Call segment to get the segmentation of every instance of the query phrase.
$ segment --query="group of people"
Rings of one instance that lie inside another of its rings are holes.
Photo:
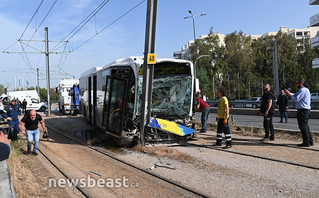
[[[8,158],[10,151],[10,142],[18,140],[18,135],[21,130],[21,133],[27,136],[27,154],[37,155],[37,151],[39,144],[40,132],[38,127],[38,123],[40,123],[44,131],[47,131],[46,127],[41,115],[37,114],[35,110],[26,111],[25,107],[23,112],[24,116],[21,120],[22,111],[21,108],[17,103],[17,100],[13,99],[9,104],[5,105],[4,103],[0,103],[0,108],[3,104],[3,110],[1,110],[0,115],[7,120],[10,127],[10,129],[0,128],[0,161]],[[34,142],[34,146],[31,152],[33,142]],[[25,106],[26,108],[26,103]]]
[[[297,115],[297,119],[299,128],[302,134],[303,142],[296,146],[305,147],[313,146],[313,141],[310,129],[308,123],[310,116],[311,102],[311,98],[309,89],[304,86],[305,82],[304,79],[300,79],[295,82],[298,89],[299,89],[297,93],[293,94],[287,89],[281,90],[281,94],[278,98],[277,102],[277,106],[279,106],[280,116],[280,122],[282,123],[284,117],[287,124],[288,97],[294,102],[296,103]],[[217,129],[217,134],[216,143],[214,146],[222,146],[222,133],[224,133],[226,138],[226,148],[232,148],[232,142],[230,130],[228,121],[229,117],[229,105],[228,100],[226,96],[226,89],[223,87],[218,87],[217,93],[219,97],[218,110],[216,120],[218,122]],[[265,131],[265,135],[262,141],[275,141],[275,136],[273,122],[273,118],[275,111],[275,107],[274,96],[271,90],[271,84],[265,84],[264,88],[263,86],[264,91],[259,112],[263,114],[263,124]],[[210,111],[210,107],[198,94],[195,96],[196,100],[196,110],[200,109],[202,112],[201,120],[202,124],[202,128],[199,132],[205,133],[207,130],[207,124],[208,116]]]

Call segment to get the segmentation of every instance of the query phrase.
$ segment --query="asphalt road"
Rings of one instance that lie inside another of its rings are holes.
[[[256,115],[229,115],[232,116],[234,121],[234,125],[243,126],[248,126],[263,127],[263,118],[260,114],[260,116]],[[288,118],[288,123],[279,123],[280,119],[280,117],[274,117],[273,120],[274,128],[277,129],[298,130],[299,130],[298,124],[296,118]],[[319,133],[319,119],[309,119],[309,125],[311,132],[315,132]],[[209,115],[208,122],[211,123],[216,123],[216,113],[210,113]],[[201,118],[201,112],[196,112],[196,120],[200,122]]]

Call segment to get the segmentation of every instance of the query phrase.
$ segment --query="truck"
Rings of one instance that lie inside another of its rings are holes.
[[[65,114],[73,114],[79,112],[79,79],[61,79],[59,85],[56,90],[59,95],[59,110]]]
[[[22,103],[25,98],[27,102],[27,104],[26,110],[32,110],[41,111],[45,111],[48,107],[49,106],[45,103],[40,101],[40,98],[36,90],[29,90],[25,91],[15,91],[9,92],[7,93],[7,97],[11,99],[19,99]]]

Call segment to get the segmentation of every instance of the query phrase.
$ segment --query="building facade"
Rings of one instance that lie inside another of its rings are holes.
[[[315,15],[310,18],[310,26],[312,27],[319,26],[319,13]],[[317,30],[316,36],[311,39],[311,44],[312,48],[316,48],[319,47],[319,35]],[[313,68],[319,68],[319,58],[315,58],[312,62]],[[319,0],[309,0],[309,5],[319,5]]]
[[[291,35],[295,38],[296,38],[298,42],[297,46],[298,50],[303,51],[304,49],[304,43],[306,39],[311,39],[312,47],[319,47],[319,36],[317,36],[319,29],[318,27],[310,27],[299,29],[294,28],[280,27],[279,31],[280,31],[289,35]],[[173,55],[174,58],[181,59],[191,60],[191,47],[195,45],[193,40],[187,42],[181,49],[181,51],[175,51]],[[260,35],[247,35],[250,36],[252,40],[256,40],[263,37],[270,36],[274,36],[279,32],[267,32],[267,33]],[[225,46],[225,39],[226,35],[218,32],[217,33],[213,33],[213,34],[218,36],[219,40],[219,46]],[[198,38],[200,40],[204,39],[208,37],[208,35],[203,35]],[[318,62],[317,66],[319,69],[319,57],[316,61]],[[318,16],[318,24],[317,24],[319,27],[319,13]],[[318,1],[319,3],[319,0],[315,0]]]

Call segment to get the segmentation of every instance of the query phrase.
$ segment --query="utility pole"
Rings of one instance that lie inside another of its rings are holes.
[[[141,145],[145,146],[145,128],[150,121],[150,115],[152,99],[152,85],[153,81],[154,65],[156,62],[156,57],[150,55],[154,55],[155,49],[156,22],[157,16],[157,10],[158,0],[147,0],[147,17],[146,21],[145,44],[144,58],[143,71],[143,80],[142,101],[141,114],[140,137]],[[148,63],[153,62],[152,65]],[[152,61],[148,59],[152,59]]]
[[[250,90],[251,92],[250,87],[250,79],[249,81],[249,98],[251,98],[251,97]]]
[[[3,51],[3,53],[8,53],[6,54],[14,53],[23,54],[21,53],[27,54],[25,53],[40,54],[45,54],[46,56],[46,66],[47,74],[46,72],[47,82],[47,87],[48,105],[48,115],[52,114],[51,113],[51,109],[50,92],[50,82],[49,63],[49,54],[52,53],[56,54],[65,53],[69,53],[72,51],[64,52],[49,52],[49,46],[48,33],[48,29],[49,28],[45,27],[45,48],[46,48],[44,53],[42,50],[41,50],[34,48],[36,47],[30,47],[32,48],[38,51],[39,52],[13,52]],[[24,40],[19,39],[18,41],[22,44],[29,46],[29,44],[24,43]],[[69,41],[49,41],[52,42],[65,42],[66,45]],[[18,89],[20,90],[21,83],[20,80],[20,76],[19,78],[19,82]],[[35,42],[43,42],[43,40],[39,41],[32,40],[28,40],[28,42],[34,41]],[[39,81],[39,76],[38,78],[39,73],[37,68],[37,80]],[[38,83],[38,94],[39,92],[39,82]],[[31,68],[32,71],[35,69]]]
[[[275,47],[275,49],[273,51],[273,65],[274,81],[274,85],[275,97],[277,97],[280,93],[279,83],[279,79],[278,62],[278,52],[277,41],[274,37]]]
[[[37,68],[37,91],[39,96],[40,96],[39,85],[39,68]]]
[[[230,81],[229,74],[227,74],[228,82],[228,98],[230,98]]]
[[[46,51],[45,49],[46,61],[46,69],[47,91],[47,95],[48,111],[48,117],[51,113],[51,108],[50,91],[50,81],[49,64],[49,49],[48,32],[48,27],[45,27],[45,47]]]

